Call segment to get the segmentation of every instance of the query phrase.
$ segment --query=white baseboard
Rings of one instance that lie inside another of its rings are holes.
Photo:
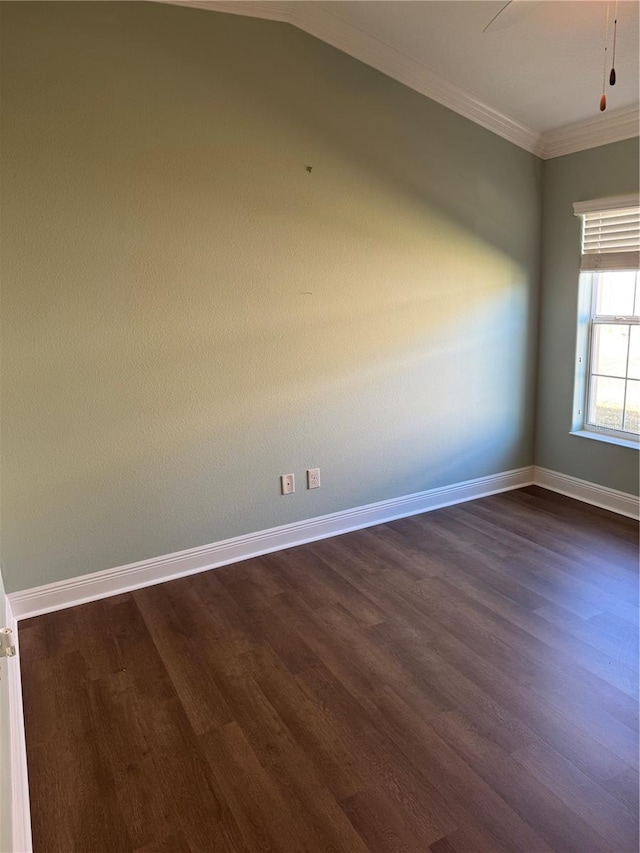
[[[638,520],[640,516],[640,503],[638,498],[630,494],[605,487],[564,474],[534,465],[534,483],[544,488],[590,504]]]
[[[7,665],[10,707],[13,853],[32,853],[31,821],[19,651],[18,620],[170,580],[275,551],[466,501],[534,484],[605,509],[636,519],[640,516],[638,499],[631,495],[537,466],[523,468],[334,513],[107,570],[7,595],[8,622],[14,633],[17,654]]]
[[[21,679],[19,641],[17,620],[12,612],[10,600],[6,602],[8,627],[12,629],[17,654],[12,658],[8,658],[6,669],[8,682],[9,704],[10,754],[12,801],[11,816],[12,840],[12,853],[32,853],[32,841],[26,746]]]
[[[446,506],[533,484],[533,466],[522,468],[367,505],[213,543],[203,546],[9,594],[8,598],[15,618],[19,620],[185,576],[268,553]]]

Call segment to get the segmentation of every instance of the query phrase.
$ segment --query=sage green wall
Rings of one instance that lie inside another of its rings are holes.
[[[575,370],[578,292],[580,252],[580,221],[573,213],[573,202],[638,191],[639,182],[639,147],[637,138],[549,160],[544,163],[543,220],[543,259],[535,462],[539,466],[634,495],[638,495],[639,471],[637,450],[570,435]]]
[[[2,3],[4,357],[2,555],[7,589],[13,591],[313,516],[532,464],[534,375],[541,199],[541,161],[515,146],[306,34],[282,24],[152,3],[55,3]],[[292,470],[298,478],[295,496],[280,497],[278,476]],[[304,470],[321,466],[322,489],[305,491]]]

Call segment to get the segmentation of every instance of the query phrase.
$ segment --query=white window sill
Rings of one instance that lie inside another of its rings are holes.
[[[638,442],[633,441],[611,436],[601,433],[585,430],[572,430],[569,434],[578,437],[585,438],[609,444],[625,447],[632,449],[639,450],[640,446]]]

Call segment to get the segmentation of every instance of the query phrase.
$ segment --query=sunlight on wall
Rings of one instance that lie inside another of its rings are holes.
[[[3,557],[11,590],[92,571],[304,518],[530,464],[539,168],[535,158],[309,37],[285,26],[150,4],[119,4],[93,11],[90,4],[55,4],[33,16],[25,3],[2,13],[14,27],[6,59],[16,91],[6,100],[5,189],[12,211],[3,271],[9,286],[5,297],[6,503]],[[278,474],[321,466],[323,488],[284,500],[278,496]],[[93,45],[79,79],[77,45]],[[108,91],[103,111],[95,114],[96,93]],[[352,93],[370,88],[374,95],[355,104]],[[154,76],[158,45],[164,48],[162,69]]]

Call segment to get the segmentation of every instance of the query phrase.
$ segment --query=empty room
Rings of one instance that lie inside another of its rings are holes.
[[[639,3],[634,0],[431,0],[22,2],[0,1],[0,852],[12,853],[638,853],[638,559],[640,395]]]

